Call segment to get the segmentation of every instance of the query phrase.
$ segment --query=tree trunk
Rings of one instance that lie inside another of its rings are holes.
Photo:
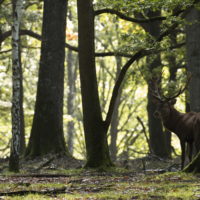
[[[67,145],[70,153],[72,154],[73,152],[73,146],[74,130],[75,132],[74,125],[74,120],[73,122],[75,106],[74,103],[75,99],[76,83],[76,70],[75,63],[73,58],[73,54],[71,50],[68,51],[67,60],[67,74],[68,78],[67,85],[68,89],[67,98],[67,114],[72,118],[67,124]]]
[[[153,86],[149,81],[148,86],[148,102],[147,107],[148,115],[149,133],[150,149],[150,153],[162,158],[166,158],[169,157],[169,153],[166,148],[166,138],[164,133],[163,130],[162,124],[160,120],[154,117],[154,113],[156,109],[156,105],[153,103],[153,99],[151,93],[151,91],[153,87]]]
[[[176,81],[177,66],[176,62],[176,58],[174,54],[175,53],[171,53],[167,58],[169,65],[169,71],[170,75],[169,80],[172,81]],[[171,142],[171,132],[168,130],[165,131],[166,141],[166,149],[168,152],[168,157],[171,158],[172,149]],[[174,46],[177,44],[176,35],[176,31],[174,34],[173,32],[170,36],[171,45],[175,45]]]
[[[200,59],[199,61],[200,53],[200,44],[199,40],[200,30],[200,23],[199,25],[200,17],[200,12],[198,9],[194,8],[189,11],[186,17],[188,24],[186,27],[186,43],[187,57],[188,69],[192,74],[192,78],[190,84],[189,90],[190,94],[190,107],[191,111],[200,112]],[[192,162],[183,170],[186,172],[190,172],[199,173],[200,171],[200,150],[199,148],[195,151],[199,152]]]
[[[118,109],[120,105],[120,100],[122,92],[122,90],[121,88],[117,97],[113,114],[114,117],[112,118],[110,132],[111,137],[110,150],[112,161],[114,161],[116,160],[117,152],[117,142],[118,130],[119,120],[119,116]],[[116,76],[116,80],[119,74],[122,63],[122,61],[120,57],[116,57],[117,69]]]
[[[93,13],[92,0],[77,0],[78,14],[78,20],[79,42],[79,66],[81,85],[82,104],[83,110],[83,119],[85,139],[86,144],[87,160],[86,167],[93,167],[91,168],[111,166],[111,164],[108,147],[107,140],[107,130],[102,119],[100,104],[99,99],[97,82],[95,62],[94,47],[94,17]]]
[[[193,24],[188,24],[186,27],[186,40],[187,56],[188,70],[192,73],[192,77],[189,90],[190,90],[190,107],[191,111],[200,112],[200,58],[200,44],[199,40],[200,32],[200,23],[199,25],[200,17],[200,10],[196,9],[193,8],[188,14],[186,18],[187,21]]]
[[[164,158],[169,157],[169,152],[167,151],[166,144],[166,139],[165,134],[164,134],[162,125],[161,120],[154,117],[154,113],[156,109],[156,105],[153,102],[153,98],[151,94],[151,89],[152,91],[153,86],[149,81],[148,84],[148,101],[147,108],[148,116],[149,128],[149,132],[150,136],[149,137],[150,141],[151,153],[152,153],[157,156]],[[156,39],[160,34],[160,22],[150,22],[144,26],[145,30],[154,38]],[[149,65],[149,69],[152,74],[153,70],[160,67],[161,65],[160,55],[157,55],[154,59]],[[156,11],[156,12],[149,11],[148,14],[149,17],[153,17],[158,16],[160,15],[160,11]],[[147,63],[149,59],[147,57]]]
[[[38,84],[34,118],[29,142],[27,150],[25,155],[32,157],[41,156],[50,153],[66,153],[66,148],[64,139],[63,128],[63,99],[64,77],[64,70],[65,48],[66,22],[67,0],[61,0],[57,1],[53,0],[45,0],[44,3],[43,19],[42,32],[42,40],[41,53]]]
[[[22,86],[22,74],[20,56],[20,36],[19,34],[21,18],[22,17],[23,1],[21,0],[13,0],[13,16],[12,37],[12,73],[13,71],[12,80],[13,85],[12,98],[12,139],[10,156],[9,165],[9,170],[12,171],[19,171],[19,159],[21,146],[21,142],[22,142],[21,138],[23,127],[23,123],[22,115],[23,111],[22,106],[22,95],[23,97],[22,91],[23,93]]]

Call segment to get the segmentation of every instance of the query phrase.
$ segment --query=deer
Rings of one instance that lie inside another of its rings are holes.
[[[156,105],[156,112],[155,110],[154,115],[157,119],[158,117],[162,122],[165,128],[177,135],[180,141],[181,151],[181,169],[185,168],[184,167],[185,160],[186,144],[187,146],[189,161],[191,162],[193,155],[193,154],[197,154],[200,149],[200,113],[194,112],[182,113],[177,110],[174,106],[176,103],[176,98],[178,97],[185,91],[189,84],[191,77],[191,73],[187,78],[186,83],[184,87],[180,88],[177,93],[168,97],[167,97],[163,94],[160,93],[160,90],[158,86],[158,80],[156,79],[152,80],[153,86],[154,84],[154,89],[150,91],[154,99],[155,100],[153,100]]]

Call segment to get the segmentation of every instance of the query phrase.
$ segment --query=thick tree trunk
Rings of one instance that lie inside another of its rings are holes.
[[[156,105],[154,104],[153,99],[151,94],[152,88],[153,90],[153,86],[149,81],[148,86],[148,102],[147,107],[148,115],[149,133],[150,151],[150,153],[162,158],[166,158],[169,157],[168,153],[169,153],[166,148],[166,135],[164,134],[162,124],[160,120],[154,117],[154,113],[156,109]],[[155,66],[157,66],[156,64]]]
[[[188,24],[186,27],[186,40],[187,56],[188,70],[192,72],[192,77],[189,90],[190,90],[190,107],[191,111],[200,112],[200,58],[200,44],[199,40],[200,32],[200,26],[199,22],[200,20],[200,11],[197,9],[193,8],[188,14],[186,18],[187,22],[193,24]]]
[[[108,147],[107,140],[107,128],[105,128],[102,118],[100,104],[99,100],[98,91],[96,72],[94,50],[94,17],[93,13],[92,0],[77,0],[78,14],[78,20],[79,42],[79,65],[81,84],[82,105],[83,109],[83,118],[85,138],[86,145],[87,159],[86,167],[90,167],[94,168],[99,167],[111,166],[111,164]]]
[[[200,17],[200,12],[198,9],[192,8],[186,17],[188,24],[186,27],[186,43],[187,57],[188,69],[192,74],[192,78],[190,84],[189,90],[190,94],[190,107],[191,111],[200,112],[200,58],[199,60],[200,54],[200,44],[199,40],[200,30],[200,23],[199,25]],[[200,152],[199,152],[192,162],[183,170],[186,172],[190,172],[199,173],[200,171]],[[200,148],[197,148],[196,151],[200,151]]]
[[[153,97],[151,94],[152,88],[153,90],[153,86],[150,81],[149,83],[148,81],[148,100],[147,109],[148,115],[149,131],[149,135],[151,151],[154,155],[164,158],[169,157],[169,152],[167,151],[166,144],[166,140],[167,138],[163,131],[161,120],[154,117],[154,113],[156,109],[156,105],[153,102]],[[145,30],[154,38],[157,39],[160,34],[160,22],[151,22],[145,25],[144,26]],[[157,55],[154,59],[149,65],[149,69],[152,74],[153,70],[160,67],[161,65],[160,55]],[[156,12],[149,11],[148,14],[149,17],[153,17],[158,16],[160,15],[160,11],[156,11]],[[148,61],[150,59],[147,59],[147,63]]]
[[[12,106],[12,139],[10,156],[9,165],[9,170],[12,171],[19,171],[19,160],[21,144],[22,141],[21,138],[23,127],[23,123],[22,115],[23,111],[22,106],[22,95],[23,97],[22,91],[23,93],[22,86],[22,74],[20,56],[20,43],[19,45],[20,37],[19,32],[22,13],[23,5],[23,1],[21,0],[14,0],[13,3],[13,16],[12,37],[12,69],[13,73],[12,78],[13,87]]]
[[[167,58],[169,65],[170,78],[169,76],[170,81],[176,81],[177,66],[176,62],[176,58],[174,54],[175,53],[171,53]],[[166,149],[168,152],[168,157],[171,158],[172,149],[171,142],[171,132],[167,130],[165,131],[166,141]],[[171,45],[175,45],[174,46],[177,44],[176,35],[176,31],[174,34],[173,32],[170,36]]]
[[[35,113],[29,143],[27,150],[26,155],[32,157],[41,156],[50,153],[66,153],[66,148],[64,139],[63,128],[63,99],[64,77],[64,70],[65,48],[66,22],[67,0],[61,0],[57,1],[53,0],[45,0],[44,3],[43,24],[42,27],[42,39],[41,54],[40,63],[39,76],[35,109]]]

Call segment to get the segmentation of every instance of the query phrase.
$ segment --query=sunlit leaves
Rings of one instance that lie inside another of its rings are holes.
[[[100,0],[95,4],[99,7],[111,7],[115,9],[122,10],[122,11],[130,13],[136,11],[146,10],[150,9],[153,11],[159,10],[162,9],[166,11],[167,12],[171,12],[174,8],[184,9],[193,3],[192,2],[191,0],[183,0],[185,1],[179,0],[137,0]]]

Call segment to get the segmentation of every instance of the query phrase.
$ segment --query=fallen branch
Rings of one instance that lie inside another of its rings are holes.
[[[67,193],[67,189],[68,189],[67,187],[64,187],[60,188],[55,188],[42,191],[30,190],[12,191],[14,192],[0,192],[0,196],[22,196],[30,194],[34,194],[49,195],[53,195],[58,194]]]
[[[65,174],[44,174],[46,173],[42,174],[36,174],[32,173],[34,174],[30,173],[32,174],[23,174],[9,175],[10,176],[6,175],[5,176],[6,177],[12,177],[10,178],[14,177],[25,178],[30,178],[28,177],[33,178],[53,178],[66,177],[70,177],[74,175],[72,174],[69,175]],[[0,175],[1,177],[5,177],[3,176],[5,175]]]

